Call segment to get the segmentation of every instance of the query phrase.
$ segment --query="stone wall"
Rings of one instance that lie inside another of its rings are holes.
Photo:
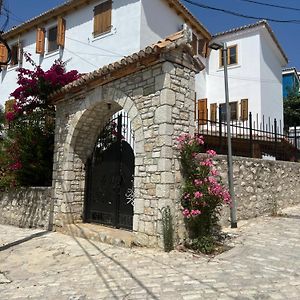
[[[51,203],[51,193],[52,189],[49,187],[33,187],[29,188],[22,188],[5,192],[0,193],[0,224],[19,226],[19,227],[36,228],[41,228],[48,229],[49,225],[49,219]]]
[[[237,203],[237,216],[238,220],[251,218],[268,214],[276,214],[282,209],[290,206],[300,204],[300,163],[277,161],[272,161],[257,159],[234,157],[233,164],[235,198]],[[227,162],[225,156],[216,156],[216,169],[220,172],[223,182],[227,184]],[[222,213],[222,224],[229,224],[229,216],[230,218],[229,208],[225,207]]]

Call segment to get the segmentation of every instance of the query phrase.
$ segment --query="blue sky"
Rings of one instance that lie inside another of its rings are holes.
[[[255,0],[263,3],[298,8],[299,10],[291,10],[268,7],[248,2],[244,0],[192,0],[192,1],[218,8],[225,9],[256,17],[277,19],[282,20],[299,20],[299,24],[286,24],[269,22],[274,32],[290,61],[289,66],[294,66],[300,70],[300,40],[299,36],[300,28],[300,0]],[[212,34],[229,29],[256,22],[255,20],[233,16],[220,12],[197,7],[182,0],[182,1],[200,21]],[[7,29],[39,14],[64,2],[64,0],[3,0],[10,11],[10,20]],[[0,26],[4,21],[4,17],[1,15]]]

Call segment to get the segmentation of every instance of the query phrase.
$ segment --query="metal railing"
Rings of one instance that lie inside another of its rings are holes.
[[[232,145],[233,155],[257,158],[263,158],[276,160],[295,161],[300,160],[300,127],[293,127],[288,130],[284,130],[281,121],[279,122],[275,119],[271,121],[272,119],[263,117],[261,122],[258,121],[258,116],[255,120],[250,112],[247,120],[232,120],[230,124],[232,140]],[[197,122],[198,133],[204,136],[206,141],[206,147],[211,148],[222,154],[227,154],[227,123],[224,121],[204,119],[198,119]]]

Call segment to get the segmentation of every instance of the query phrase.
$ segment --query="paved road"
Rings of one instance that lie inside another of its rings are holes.
[[[182,299],[186,300],[203,299],[300,299],[300,206],[289,211],[287,216],[274,218],[264,217],[240,225],[237,233],[238,237],[234,241],[235,247],[231,250],[212,258],[174,251],[169,254],[153,250],[120,248],[59,234],[0,225],[0,300],[21,299],[57,300],[120,299]]]

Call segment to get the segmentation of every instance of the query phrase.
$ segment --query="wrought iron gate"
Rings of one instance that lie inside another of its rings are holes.
[[[133,219],[133,201],[132,197],[133,191],[134,165],[134,153],[130,143],[132,139],[130,124],[128,117],[121,114],[109,122],[102,131],[95,146],[94,151],[88,163],[87,174],[87,187],[85,213],[85,220],[88,222],[100,223],[118,228],[132,229]]]

